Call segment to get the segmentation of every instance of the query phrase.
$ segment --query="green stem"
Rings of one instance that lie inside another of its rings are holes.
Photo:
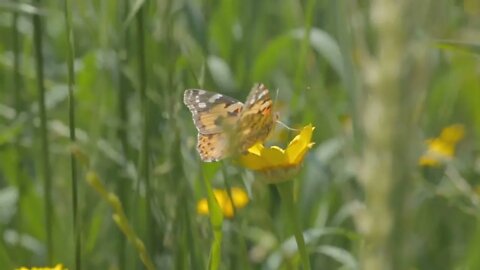
[[[45,92],[44,79],[42,45],[42,28],[41,19],[39,14],[34,14],[33,16],[34,38],[36,65],[37,86],[39,93],[38,97],[40,118],[40,132],[42,160],[44,187],[44,197],[45,225],[46,235],[47,257],[47,263],[51,264],[53,260],[53,243],[52,232],[53,216],[52,212],[53,208],[51,192],[51,174],[49,162],[49,147],[47,129],[47,123],[45,99]],[[37,6],[40,6],[40,0],[36,0]]]
[[[127,104],[129,85],[128,79],[122,69],[118,69],[118,99],[118,114],[119,122],[117,134],[121,147],[124,158],[124,163],[126,164],[133,159],[128,142],[128,111]],[[126,27],[121,33],[121,42],[117,52],[117,62],[120,67],[128,65],[129,42],[129,31]],[[117,254],[119,270],[124,270],[129,268],[129,264],[131,261],[131,252],[126,252],[127,244],[124,237],[118,237],[118,256]],[[126,216],[130,216],[131,212],[131,200],[129,194],[129,187],[123,181],[119,181],[117,187],[118,192],[120,199],[124,205]],[[128,17],[129,7],[129,1],[123,1],[119,6],[119,18],[121,18],[120,25],[121,27],[123,21]],[[131,179],[122,179],[128,181]]]
[[[209,270],[215,270],[219,269],[220,264],[221,260],[221,246],[223,235],[222,231],[221,230],[221,226],[216,228],[215,227],[213,228],[214,236],[214,240],[211,247],[209,265]]]
[[[13,70],[13,81],[14,101],[17,118],[23,109],[22,103],[21,92],[20,60],[20,54],[19,49],[20,47],[18,27],[19,16],[17,12],[14,12],[12,19],[12,48],[14,53]],[[16,220],[19,236],[16,241],[16,252],[19,256],[20,260],[24,261],[24,253],[21,248],[21,237],[23,229],[23,221],[22,219],[24,190],[25,186],[23,178],[22,158],[23,156],[19,138],[15,138],[15,148],[17,157],[16,160],[16,179],[19,193],[17,203],[17,218]]]
[[[65,1],[64,9],[67,35],[67,49],[68,55],[67,59],[68,71],[68,81],[69,103],[69,126],[70,140],[73,144],[76,140],[75,127],[75,102],[74,89],[75,85],[74,62],[74,40],[73,31],[71,25],[71,18],[70,14],[69,1]],[[72,197],[72,205],[73,227],[75,244],[74,245],[75,269],[82,269],[81,264],[81,225],[78,207],[78,191],[77,168],[76,160],[72,152],[70,161],[71,165]]]
[[[125,214],[122,204],[116,195],[108,191],[98,176],[94,171],[89,171],[86,176],[86,180],[88,184],[94,188],[97,192],[111,207],[114,213],[113,215],[113,219],[124,235],[125,235],[137,252],[142,262],[147,270],[154,270],[155,268],[154,264],[148,252],[145,247],[144,243],[136,233],[128,220]]]
[[[304,267],[304,270],[310,270],[311,268],[308,254],[303,236],[303,234],[300,229],[298,214],[296,208],[294,201],[293,194],[293,185],[294,181],[285,181],[285,182],[277,184],[278,189],[281,197],[284,203],[286,208],[286,212],[290,215],[290,221],[292,222],[292,226],[294,231],[294,236],[296,240],[302,263]]]
[[[302,85],[305,85],[304,80],[304,75],[306,63],[307,58],[310,45],[310,34],[312,26],[315,4],[316,0],[308,0],[307,5],[305,12],[306,13],[304,25],[305,25],[304,37],[303,38],[300,49],[300,54],[298,58],[297,67],[295,77],[295,86],[297,94],[300,93],[300,88],[301,90]],[[296,94],[293,101],[294,105],[297,105],[298,99]]]
[[[246,221],[247,220],[245,220],[240,223],[238,234],[237,232],[235,241],[239,246],[238,251],[237,249],[238,260],[236,264],[239,267],[236,269],[241,269],[248,270],[252,269],[251,265],[249,263],[250,261],[245,237],[248,233],[245,231],[248,229],[248,225]]]
[[[343,56],[342,61],[344,69],[342,80],[345,86],[345,89],[348,93],[349,100],[348,101],[348,105],[350,109],[349,113],[352,118],[353,138],[353,147],[356,152],[360,152],[361,140],[362,133],[360,132],[359,121],[361,114],[358,102],[360,94],[359,86],[356,82],[357,78],[356,79],[357,74],[355,73],[353,64],[355,61],[352,56],[351,52],[356,51],[352,44],[354,44],[353,39],[349,31],[348,20],[343,19],[348,17],[348,3],[344,1],[333,1],[335,12],[335,24],[338,25],[338,42]]]
[[[207,193],[207,197],[209,213],[210,221],[213,231],[214,236],[214,240],[211,247],[210,254],[208,270],[215,270],[219,269],[220,264],[221,260],[221,245],[223,237],[222,227],[223,223],[223,214],[221,209],[214,195],[212,187],[210,181],[203,174],[202,177]]]
[[[142,137],[143,135],[140,162],[140,169],[142,177],[144,180],[146,193],[145,197],[146,203],[146,212],[147,240],[146,245],[148,250],[151,251],[155,249],[154,245],[154,227],[151,206],[151,193],[149,167],[149,132],[148,101],[146,92],[147,86],[145,55],[145,44],[144,21],[145,2],[137,13],[136,18],[138,49],[138,67],[140,86],[140,96],[143,122],[142,131]]]
[[[234,218],[236,215],[237,210],[232,196],[231,190],[231,186],[228,180],[227,179],[228,174],[226,169],[226,165],[223,161],[221,164],[222,174],[225,186],[226,191],[230,201],[232,202],[233,216]]]

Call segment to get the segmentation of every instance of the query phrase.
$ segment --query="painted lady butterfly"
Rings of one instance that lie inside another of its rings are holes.
[[[255,84],[249,94],[244,104],[233,98],[221,94],[198,89],[187,89],[184,93],[184,103],[188,107],[192,114],[194,123],[198,131],[198,138],[197,149],[203,162],[208,162],[217,161],[230,155],[244,152],[256,143],[264,141],[272,130],[275,122],[275,118],[272,112],[272,107],[273,103],[270,97],[269,90],[262,84]]]

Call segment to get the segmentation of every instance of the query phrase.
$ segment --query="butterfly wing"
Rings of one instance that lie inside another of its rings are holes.
[[[227,153],[228,141],[227,136],[224,131],[224,127],[234,127],[238,120],[239,115],[243,108],[243,103],[233,98],[220,94],[199,89],[189,89],[184,92],[184,102],[191,112],[194,123],[199,133],[197,139],[197,150],[203,162],[208,162],[217,161],[225,157]]]
[[[214,134],[222,132],[225,126],[231,126],[235,125],[238,119],[239,115],[243,108],[243,104],[239,101],[233,98],[221,94],[198,89],[189,89],[184,92],[184,103],[189,109],[191,111],[194,123],[199,133],[204,134]]]
[[[272,111],[273,107],[273,102],[270,97],[269,90],[262,84],[255,84],[251,91],[239,116],[239,119],[236,128],[238,136],[237,146],[241,151],[245,151],[256,143],[264,141],[272,130],[274,126],[274,116]]]
[[[227,139],[225,133],[207,134],[202,134],[198,134],[197,150],[199,154],[202,161],[207,162],[217,161],[225,157],[227,153]]]

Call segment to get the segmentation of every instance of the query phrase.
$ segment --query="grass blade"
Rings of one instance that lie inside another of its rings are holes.
[[[46,231],[47,261],[50,265],[53,261],[53,235],[52,231],[53,219],[52,189],[51,178],[51,171],[49,162],[50,158],[50,151],[47,130],[47,120],[45,100],[45,88],[44,81],[42,37],[43,32],[42,25],[42,21],[40,15],[36,14],[33,17],[34,40],[36,67],[36,77],[37,81],[38,97],[40,120],[41,159],[43,172],[44,190],[45,229]],[[41,2],[40,0],[35,0],[37,6],[40,6]]]
[[[150,179],[149,156],[149,117],[148,100],[146,92],[147,90],[146,64],[145,53],[144,15],[145,5],[141,5],[136,14],[137,38],[138,42],[137,46],[138,60],[138,69],[141,106],[142,118],[142,145],[140,155],[140,164],[139,164],[141,179],[143,179],[145,184],[146,217],[147,241],[146,246],[148,251],[153,250],[153,241],[154,237],[153,230],[154,226],[151,208],[151,192]]]
[[[67,50],[68,54],[67,58],[68,72],[68,82],[69,104],[69,134],[71,143],[75,143],[76,139],[75,128],[75,98],[74,94],[75,84],[74,59],[75,55],[74,48],[74,36],[71,21],[70,9],[69,4],[69,0],[65,0],[64,11],[66,24],[67,40]],[[82,269],[81,250],[82,252],[81,237],[81,224],[80,215],[78,207],[78,190],[77,167],[76,160],[73,153],[71,153],[70,162],[71,166],[72,208],[74,240],[75,242],[74,247],[75,269],[79,270]]]

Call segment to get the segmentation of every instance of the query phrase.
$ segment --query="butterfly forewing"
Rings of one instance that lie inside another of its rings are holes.
[[[244,108],[246,112],[255,113],[257,108],[260,106],[265,107],[261,105],[272,105],[272,102],[269,91],[263,84],[255,84],[252,88],[247,98],[245,103]]]
[[[220,94],[199,89],[189,89],[184,92],[184,102],[191,112],[194,123],[200,134],[215,134],[223,131],[224,126],[233,126],[238,121],[238,117],[244,105],[239,101],[233,98]]]

